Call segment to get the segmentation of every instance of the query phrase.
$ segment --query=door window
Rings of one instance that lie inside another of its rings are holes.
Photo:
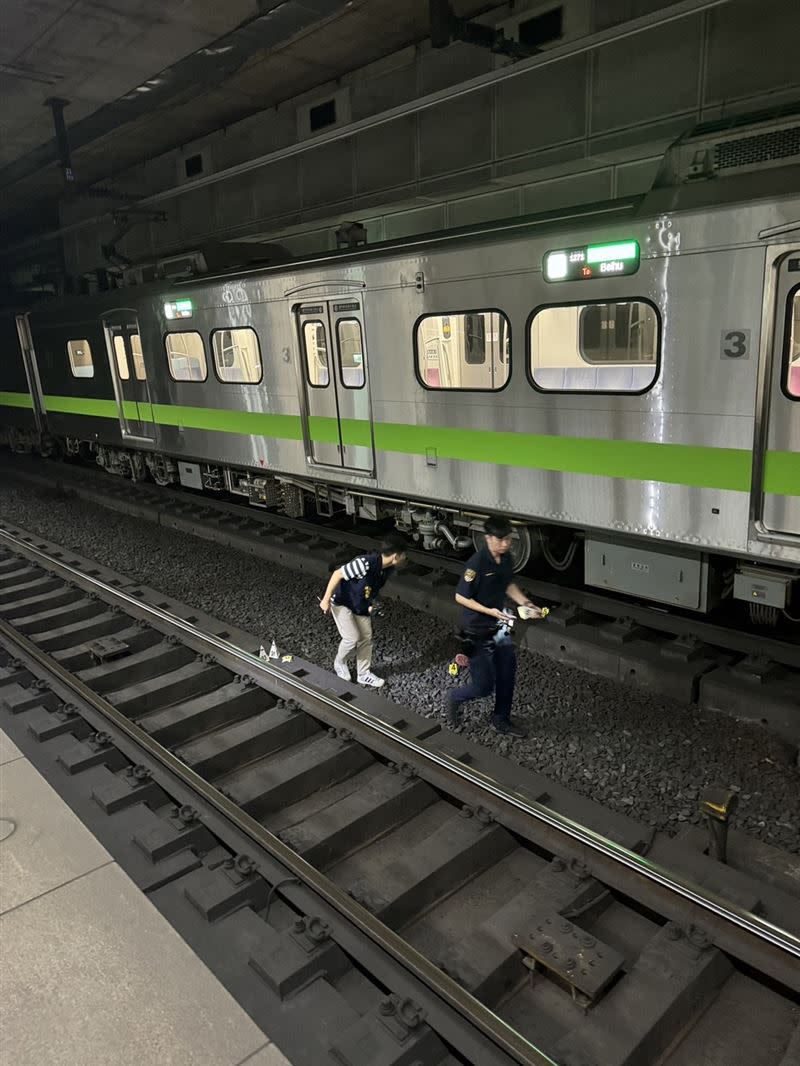
[[[800,400],[800,285],[789,296],[787,312],[787,343],[786,376],[784,383],[785,392],[791,399]]]
[[[146,375],[141,344],[140,333],[134,332],[129,335],[129,339],[135,378],[140,381],[146,380]]]
[[[324,324],[319,321],[310,321],[303,324],[303,342],[307,379],[310,386],[316,388],[323,388],[328,386],[330,378],[328,355],[327,334]]]
[[[113,338],[113,346],[118,376],[122,380],[129,380],[130,374],[124,338],[121,334],[115,334]]]
[[[343,387],[351,389],[361,389],[365,383],[365,376],[363,352],[363,340],[360,322],[356,319],[339,319],[337,323],[337,334],[339,354],[340,376]]]

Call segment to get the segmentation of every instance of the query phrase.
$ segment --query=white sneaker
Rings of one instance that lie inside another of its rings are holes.
[[[349,668],[346,663],[336,661],[334,664],[335,673],[340,677],[351,682],[352,678]]]
[[[367,672],[358,677],[358,683],[366,686],[378,688],[385,686],[385,680],[377,676],[371,672]]]

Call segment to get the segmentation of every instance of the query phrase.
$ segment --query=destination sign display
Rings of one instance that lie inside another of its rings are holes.
[[[191,299],[180,299],[173,301],[164,303],[163,307],[165,317],[169,320],[187,318],[191,318],[193,314],[193,305]]]
[[[640,260],[639,244],[634,239],[548,251],[543,259],[543,275],[546,281],[551,282],[578,280],[587,280],[618,275],[629,275],[638,271]]]

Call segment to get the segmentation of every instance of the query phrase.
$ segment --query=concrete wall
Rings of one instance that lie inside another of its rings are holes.
[[[426,45],[403,51],[304,96],[259,113],[198,142],[166,154],[115,178],[119,188],[144,196],[185,182],[187,192],[162,204],[168,221],[139,225],[118,247],[135,260],[195,245],[209,238],[278,239],[297,254],[334,247],[336,224],[356,218],[368,227],[369,242],[646,191],[667,144],[698,122],[779,104],[800,97],[796,43],[800,38],[799,0],[732,0],[727,4],[512,78],[500,84],[286,160],[195,190],[183,176],[185,157],[202,151],[207,171],[219,171],[297,142],[299,107],[341,93],[353,122],[502,66],[506,62],[472,46],[456,45],[436,52]],[[577,38],[667,5],[665,0],[564,0],[565,40]],[[79,273],[101,262],[99,246],[112,229],[109,223],[82,228],[64,239],[69,272]],[[65,209],[63,222],[97,211],[97,201]],[[513,15],[550,9],[554,3],[516,4]]]

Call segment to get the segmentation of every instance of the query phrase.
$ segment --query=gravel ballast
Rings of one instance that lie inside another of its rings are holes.
[[[761,728],[644,691],[633,689],[527,652],[520,653],[514,715],[530,734],[524,742],[499,736],[488,727],[490,700],[465,705],[462,730],[474,740],[607,806],[669,831],[700,821],[696,804],[704,785],[730,786],[740,794],[735,826],[772,845],[800,853],[800,774],[786,745]],[[321,613],[317,601],[323,585],[304,575],[212,543],[42,490],[0,485],[0,517],[226,621],[277,643],[278,648],[330,668],[339,638],[332,620]],[[428,717],[442,717],[444,692],[464,679],[450,677],[446,669],[456,650],[450,626],[403,603],[387,599],[375,627],[374,671],[388,679],[384,694]]]

